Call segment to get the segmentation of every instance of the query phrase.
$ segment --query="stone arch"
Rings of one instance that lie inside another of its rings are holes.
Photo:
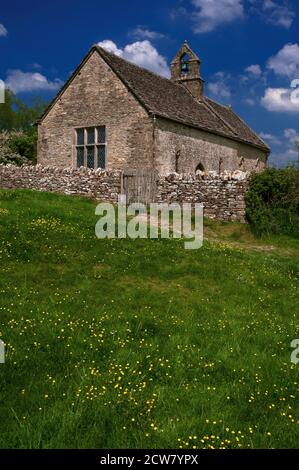
[[[186,62],[190,61],[191,57],[189,53],[188,52],[184,52],[181,56],[180,60]]]
[[[195,172],[196,173],[200,171],[201,172],[205,172],[205,168],[203,164],[202,163],[201,161],[196,167]]]
[[[190,56],[186,51],[181,57],[180,61],[181,65],[181,74],[186,75],[188,75],[190,70]]]
[[[190,74],[189,73],[190,54],[186,53],[187,52],[183,53],[180,59],[180,68],[181,74],[186,75]]]
[[[195,173],[196,177],[200,179],[205,179],[205,168],[202,162],[201,162],[196,166]]]

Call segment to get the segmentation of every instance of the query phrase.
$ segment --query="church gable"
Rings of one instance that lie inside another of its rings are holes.
[[[72,75],[46,110],[44,114],[38,122],[41,123],[50,115],[52,110],[57,114],[57,108],[70,105],[71,99],[73,104],[79,104],[80,111],[95,102],[102,102],[109,101],[111,107],[119,103],[120,98],[124,103],[126,95],[126,100],[140,108],[140,104],[132,95],[121,79],[116,74],[102,57],[98,54],[96,50],[92,49],[77,68]]]
[[[82,161],[85,167],[94,164],[95,169],[99,167],[96,152],[104,152],[103,148],[97,148],[101,145],[106,145],[106,156],[101,158],[101,162],[105,161],[105,169],[109,163],[109,168],[137,167],[141,158],[144,165],[151,163],[152,145],[152,122],[148,114],[122,81],[94,48],[83,61],[46,111],[39,124],[39,162],[46,165],[67,166],[81,166]],[[95,146],[94,150],[90,147],[87,135],[90,128],[96,137],[91,144]],[[105,128],[105,143],[100,141],[98,128]],[[77,133],[78,128],[84,137],[79,139]],[[81,150],[77,147],[83,146]]]

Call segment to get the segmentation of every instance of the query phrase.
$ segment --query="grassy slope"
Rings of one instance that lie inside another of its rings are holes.
[[[7,346],[7,362],[0,366],[0,416],[1,422],[0,447],[52,448],[57,447],[93,448],[140,447],[295,447],[298,443],[298,416],[296,412],[299,368],[290,363],[290,341],[298,336],[299,241],[283,239],[271,240],[272,248],[252,238],[246,228],[232,224],[209,223],[205,233],[216,239],[233,240],[233,244],[208,242],[198,251],[184,250],[182,241],[120,240],[96,240],[94,236],[94,203],[88,200],[27,191],[2,192],[0,196],[0,251],[1,267],[0,290],[0,333]]]

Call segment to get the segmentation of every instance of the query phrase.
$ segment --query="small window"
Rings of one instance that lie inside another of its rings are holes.
[[[106,130],[105,126],[101,126],[97,127],[92,127],[76,129],[76,161],[77,167],[85,166],[85,167],[93,169],[102,168],[100,169],[105,169],[106,165]]]

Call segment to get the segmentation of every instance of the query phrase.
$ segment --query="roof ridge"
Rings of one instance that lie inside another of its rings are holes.
[[[209,104],[207,101],[209,99],[208,97],[204,97],[203,101],[205,105],[206,106],[208,107],[210,111],[216,115],[233,133],[236,137],[237,135],[237,134],[231,125],[211,106]],[[214,103],[218,104],[217,102]]]
[[[116,54],[113,53],[96,44],[93,47],[99,50],[104,52],[106,54],[111,55],[116,58],[125,62],[126,63],[128,63],[134,67],[138,68],[138,69],[146,72],[162,80],[166,80],[167,82],[171,82],[172,84],[177,85],[177,83],[173,81],[169,78],[163,76],[146,68],[136,64],[121,57]]]
[[[257,136],[260,141],[270,150],[269,146],[268,145],[260,136],[257,132],[252,129],[250,125],[245,122],[241,117],[232,110],[230,111],[233,112],[236,117],[240,121],[246,126],[247,126],[250,131]]]
[[[225,106],[220,103],[216,102],[216,101],[209,98],[208,98],[209,100],[222,107],[234,114],[234,116],[246,126],[253,134],[257,136],[260,141],[270,150],[270,148],[268,145],[252,127],[246,122],[231,108],[229,109]]]
[[[182,88],[190,94],[193,99],[194,98],[191,92],[185,87],[179,83],[171,80],[170,78],[164,77],[158,74],[136,64],[108,51],[102,47],[95,44],[91,49],[96,49],[98,53],[100,53],[101,57],[108,55],[108,56],[112,56],[116,58],[133,67],[157,78],[164,81],[181,90]],[[151,111],[150,107],[134,93],[131,83],[123,77],[123,74],[119,73],[113,65],[110,62],[109,65],[119,77],[121,74],[121,79],[128,87],[134,95],[139,101],[143,102],[144,106]]]
[[[184,84],[178,83],[180,87],[184,87],[185,91],[186,90],[196,103],[201,104],[202,104],[210,111],[215,115],[231,130],[233,134],[237,137],[237,134],[229,123],[227,123],[221,115],[214,110],[211,106],[206,103],[206,97],[204,97],[201,99],[196,99],[188,88],[183,85]]]

